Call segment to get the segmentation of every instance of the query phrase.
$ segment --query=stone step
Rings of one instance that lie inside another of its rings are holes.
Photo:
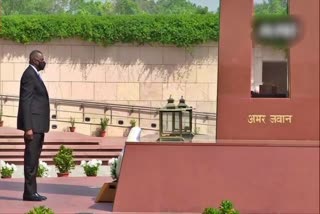
[[[85,151],[74,151],[73,154],[76,157],[111,157],[118,156],[120,152],[121,151],[112,151],[114,152],[108,151]],[[0,157],[4,159],[7,157],[21,157],[24,155],[24,151],[0,151]],[[53,157],[58,153],[55,151],[44,151],[41,153],[41,157]]]
[[[20,130],[15,129],[17,128],[7,127],[0,127],[0,139],[3,138],[23,138],[24,132]]]
[[[124,147],[125,141],[125,137],[104,137],[106,138],[87,136],[79,133],[61,132],[52,131],[46,134],[45,137],[43,148],[40,159],[50,164],[53,164],[53,158],[58,152],[60,145],[62,144],[69,148],[73,149],[74,153],[74,158],[77,164],[84,160],[98,159],[103,161],[104,164],[107,164],[110,158],[117,157]],[[23,164],[24,148],[25,148],[23,136],[23,132],[10,127],[0,127],[0,159],[10,163],[19,164]]]
[[[78,165],[82,160],[86,160],[97,159],[102,160],[104,164],[108,164],[108,160],[115,157],[118,157],[121,151],[119,148],[117,151],[99,150],[101,151],[87,151],[89,150],[81,151],[74,151],[74,159]],[[23,164],[23,159],[24,151],[22,150],[10,151],[5,151],[1,150],[0,155],[0,160],[3,160],[10,163],[19,164]],[[40,159],[48,163],[49,164],[53,164],[53,159],[54,155],[56,155],[58,151],[46,151],[44,150],[41,154],[41,155]]]
[[[96,139],[95,141],[84,139],[77,139],[71,140],[59,139],[49,140],[45,139],[45,144],[58,145],[64,144],[65,145],[80,145],[78,144],[85,145],[98,145],[99,143]],[[20,138],[0,138],[0,144],[3,145],[24,145],[24,139]]]
[[[89,136],[75,132],[71,133],[72,132],[49,131],[51,132],[45,134],[45,142],[93,142],[97,143],[101,142],[102,138],[97,137]],[[23,142],[23,134],[24,132],[11,127],[0,127],[0,142],[4,142],[8,140],[10,142]]]
[[[123,145],[116,144],[100,145],[77,145],[79,144],[74,145],[70,144],[72,145],[66,145],[67,147],[72,149],[75,151],[81,151],[85,150],[90,151],[116,151],[121,150],[123,149]],[[0,151],[13,151],[24,150],[25,146],[24,144],[22,145],[4,145],[0,144]],[[56,151],[59,149],[60,145],[56,144],[56,145],[45,144],[44,146],[43,144],[43,151],[52,151],[52,150]]]

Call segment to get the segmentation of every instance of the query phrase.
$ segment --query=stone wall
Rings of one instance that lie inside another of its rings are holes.
[[[51,98],[94,101],[111,103],[157,107],[162,107],[166,104],[166,100],[171,95],[177,102],[182,95],[185,99],[187,104],[193,106],[198,111],[216,113],[217,83],[218,43],[203,44],[190,49],[178,48],[172,46],[152,45],[143,45],[139,46],[128,44],[121,44],[105,47],[75,39],[54,40],[47,43],[22,45],[11,41],[0,40],[0,94],[19,95],[19,81],[23,72],[28,65],[28,54],[36,48],[44,53],[47,66],[42,75]],[[283,53],[269,48],[256,47],[254,51],[253,70],[254,84],[262,80],[262,60],[281,60],[285,58]],[[79,107],[58,106],[58,117],[67,120],[71,116],[79,118],[83,115]],[[209,121],[210,127],[199,125],[201,133],[215,136],[215,121]],[[4,114],[16,116],[17,103],[9,103],[4,108]],[[89,127],[85,124],[77,124],[78,131],[88,134],[93,134],[97,126]],[[98,122],[98,118],[94,118],[94,113],[103,114],[103,110],[91,109],[86,109],[86,113]],[[123,131],[118,128],[109,128],[109,135],[122,135]],[[7,118],[7,125],[15,127],[15,117]],[[115,113],[119,118],[131,116],[126,112]],[[57,120],[58,130],[64,130],[66,126]],[[146,120],[140,124],[150,128],[150,121]],[[146,116],[157,122],[157,117]],[[124,123],[129,124],[128,117]]]
[[[132,104],[141,104],[153,106],[159,106],[159,102],[167,99],[171,93],[176,100],[183,95],[189,103],[198,108],[199,111],[215,111],[217,68],[217,45],[213,43],[197,47],[191,50],[180,49],[176,47],[119,45],[108,47],[102,47],[94,44],[76,40],[67,40],[55,41],[44,44],[21,45],[8,41],[0,40],[1,84],[1,94],[18,95],[19,81],[22,73],[27,65],[29,52],[34,49],[38,49],[42,51],[48,64],[43,74],[43,78],[47,86],[51,98],[105,101],[110,102]]]
[[[122,44],[104,47],[91,43],[73,39],[58,40],[43,44],[34,44],[22,45],[10,41],[0,40],[0,94],[13,95],[19,95],[19,81],[24,70],[28,64],[28,56],[31,50],[38,49],[44,53],[47,66],[42,76],[51,98],[79,100],[86,100],[119,104],[138,105],[154,107],[161,107],[166,104],[166,100],[171,95],[177,102],[182,95],[185,99],[187,104],[195,107],[197,111],[216,112],[217,64],[218,48],[216,43],[208,43],[188,50],[172,46],[150,45],[137,46],[128,44]],[[11,110],[5,109],[14,115],[16,111],[16,106]],[[70,117],[68,112],[59,117]],[[79,111],[78,107],[73,107],[72,111]],[[215,132],[213,128],[210,132],[213,136]],[[14,126],[15,122],[5,123]]]

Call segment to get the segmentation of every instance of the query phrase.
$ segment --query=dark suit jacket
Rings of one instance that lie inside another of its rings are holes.
[[[17,122],[17,128],[25,131],[31,129],[36,133],[44,133],[49,131],[50,121],[50,110],[49,99],[46,87],[34,69],[30,66],[24,71],[24,72],[21,78],[20,85],[20,96],[18,113]]]

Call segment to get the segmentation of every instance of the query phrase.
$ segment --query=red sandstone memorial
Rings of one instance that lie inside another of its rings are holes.
[[[253,48],[252,27],[254,0],[221,0],[220,11],[220,27],[217,104],[216,140],[201,143],[197,142],[152,142],[126,143],[122,164],[120,178],[112,190],[108,184],[114,183],[104,170],[101,177],[39,178],[39,191],[48,196],[48,200],[39,204],[21,201],[21,192],[23,185],[23,178],[1,179],[0,186],[0,213],[23,213],[37,205],[44,205],[53,209],[55,213],[104,213],[108,212],[121,213],[163,213],[177,212],[200,213],[207,207],[217,207],[222,200],[230,200],[241,214],[255,213],[260,214],[282,213],[289,214],[312,214],[319,213],[319,23],[319,0],[289,0],[290,14],[296,16],[303,29],[301,38],[290,48],[289,57],[288,97],[254,97],[250,88],[252,73]],[[124,147],[125,137],[113,137],[99,138],[78,133],[58,132],[50,132],[46,137],[43,155],[44,161],[52,161],[52,155],[61,142],[75,149],[77,162],[89,157],[101,157],[104,163],[117,156]],[[82,80],[81,72],[64,72],[64,82],[59,92],[52,90],[59,99],[70,94],[72,99],[85,98],[91,100],[90,96],[96,96]],[[14,155],[21,156],[24,148],[22,133],[10,127],[2,127],[0,136],[4,136],[1,142],[6,150],[1,152],[19,163],[23,162],[21,158],[16,159]],[[72,58],[90,61],[90,53],[100,61],[107,60],[100,55],[108,51],[90,45],[85,49],[77,47],[77,41],[74,46],[68,46],[70,41],[64,41],[52,49],[63,49],[63,60],[67,59],[73,52],[88,53],[84,50],[95,50],[84,56]],[[10,63],[16,62],[12,70],[15,76],[24,61],[23,53],[14,50],[28,49],[30,46],[11,45],[11,41],[6,41],[1,49],[4,63],[12,56]],[[173,62],[179,64],[181,59],[185,59],[185,52],[179,53],[169,48],[154,56],[167,59],[162,66]],[[8,86],[0,86],[7,91],[16,88],[10,77],[3,77],[10,72],[2,72],[2,82]],[[194,91],[209,74],[204,70],[199,82],[188,90]],[[59,76],[50,79],[51,89],[54,87]],[[116,46],[111,49],[121,49],[123,54],[127,49],[123,46]],[[205,88],[213,88],[214,83],[211,79]],[[10,122],[15,117],[6,117],[5,126]],[[199,100],[209,99],[212,104],[217,101],[206,96]],[[216,47],[208,47],[204,49],[213,52]],[[98,72],[92,73],[96,79],[100,79]],[[54,113],[53,122],[57,122],[57,113]],[[140,93],[134,93],[134,99],[138,99]],[[70,79],[80,81],[71,85]],[[68,89],[68,84],[79,91]],[[197,96],[202,89],[191,94]],[[112,64],[99,67],[116,67]],[[146,88],[152,85],[163,86],[152,82]],[[139,72],[140,67],[129,72]],[[121,80],[113,79],[108,84]],[[78,90],[78,86],[83,86],[83,90]],[[194,79],[188,79],[193,85]],[[158,64],[159,60],[151,60]],[[151,87],[151,92],[157,91]],[[62,128],[62,123],[56,123]],[[121,127],[111,127],[117,130]],[[66,112],[68,119],[70,112]],[[203,61],[204,65],[209,62]],[[211,66],[208,70],[216,67]]]
[[[290,50],[289,66],[290,70],[290,96],[286,98],[267,98],[259,99],[250,97],[250,74],[252,55],[251,25],[253,10],[253,0],[222,0],[221,4],[219,54],[217,127],[217,141],[203,144],[163,142],[159,143],[126,143],[123,161],[113,208],[114,212],[202,212],[205,207],[218,206],[222,200],[230,199],[241,213],[319,213],[319,0],[289,0],[290,15],[296,16],[303,26],[303,36]]]

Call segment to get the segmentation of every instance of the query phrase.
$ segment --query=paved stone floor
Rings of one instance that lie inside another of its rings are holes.
[[[23,165],[17,165],[17,170],[11,179],[0,179],[0,214],[22,214],[26,213],[34,207],[37,206],[43,205],[52,209],[55,214],[88,214],[111,213],[113,204],[111,203],[95,203],[95,199],[98,194],[100,189],[105,182],[111,181],[110,174],[110,167],[106,165],[101,166],[97,177],[86,177],[82,167],[78,165],[71,172],[70,176],[66,178],[57,178],[55,166],[50,164],[49,178],[38,178],[38,192],[48,197],[48,200],[41,202],[28,202],[22,200],[23,187],[24,183],[23,169]],[[153,142],[157,136],[147,136],[141,139],[142,142]],[[119,138],[116,143],[123,145],[125,141],[124,138]],[[101,142],[102,145],[105,142]],[[166,214],[170,214],[167,211]],[[199,141],[201,142],[201,137]]]
[[[23,178],[0,179],[0,214],[23,214],[34,208],[32,207],[43,205],[52,209],[57,214],[89,214],[112,213],[112,203],[95,203],[95,199],[102,185],[106,182],[111,181],[111,178],[106,176],[99,176],[95,177],[69,177],[59,178],[55,177],[49,178],[38,178],[38,192],[48,197],[47,201],[37,202],[22,201],[23,183]],[[121,214],[116,212],[113,214]]]
[[[38,178],[38,192],[48,197],[47,201],[39,202],[34,202],[22,201],[23,183],[23,178],[0,179],[0,213],[7,214],[20,214],[25,213],[35,206],[43,205],[52,209],[53,209],[56,214],[73,213],[100,213],[111,212],[112,208],[112,204],[108,203],[95,203],[95,198],[104,182],[110,181],[111,177],[99,176],[97,177],[79,177],[57,178]]]

